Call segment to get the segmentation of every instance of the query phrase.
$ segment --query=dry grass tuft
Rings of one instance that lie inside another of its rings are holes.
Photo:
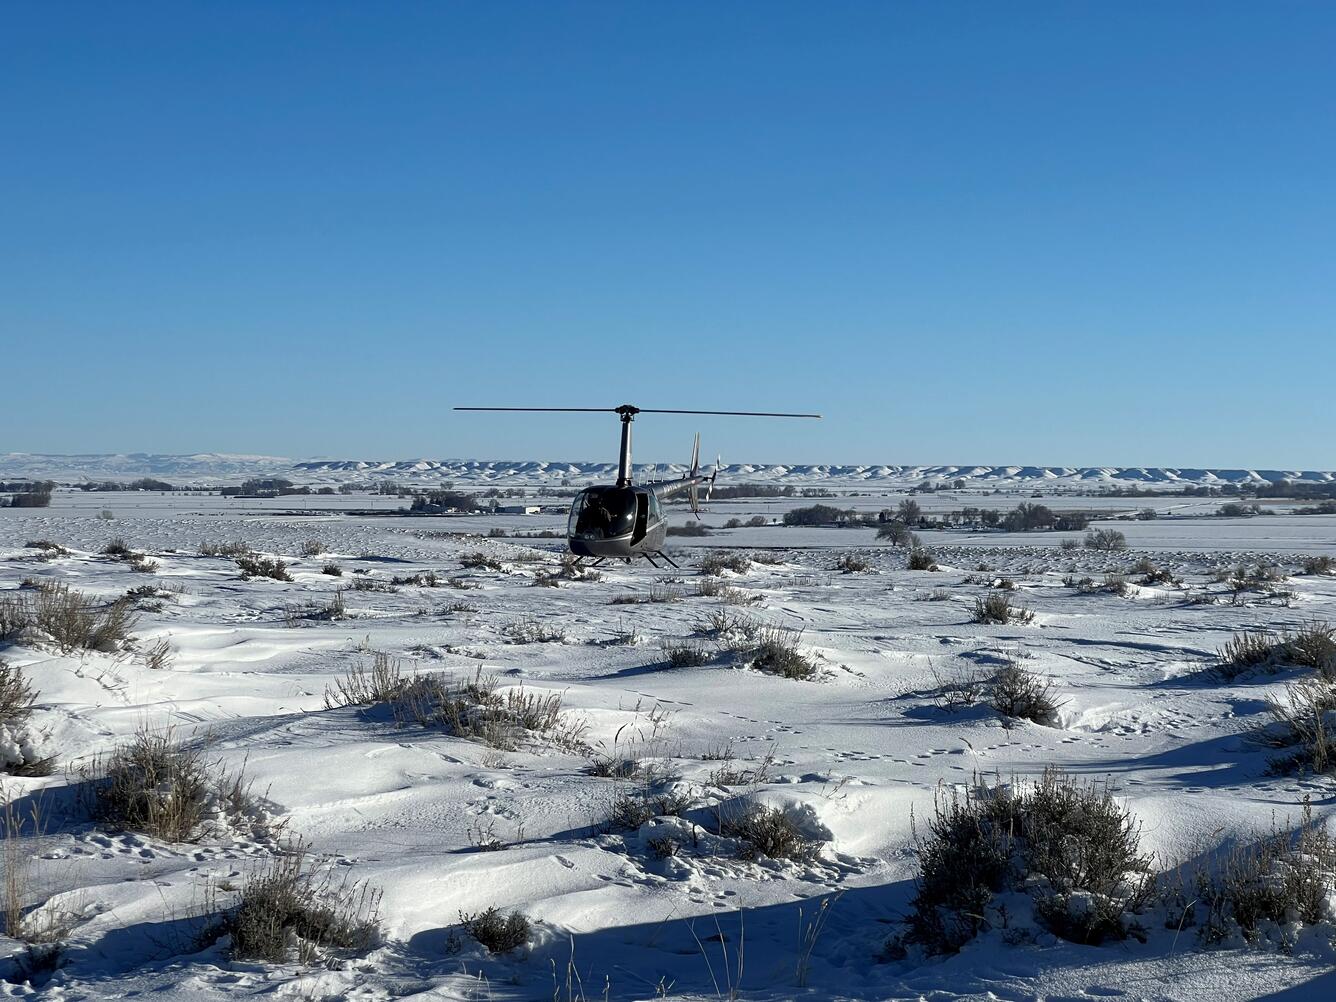
[[[385,652],[375,652],[371,666],[357,665],[350,669],[343,679],[336,681],[332,687],[327,687],[324,697],[325,709],[355,706],[370,706],[382,703],[392,703],[403,697],[411,682],[402,676],[401,661],[391,659]]]
[[[535,737],[565,750],[582,751],[586,748],[583,739],[587,724],[562,711],[562,695],[532,693],[519,686],[502,689],[496,676],[484,675],[480,667],[469,681],[454,680],[442,673],[421,674],[404,683],[389,673],[371,682],[386,693],[393,693],[392,698],[384,700],[400,723],[442,728],[454,735],[502,750],[514,750]]]
[[[173,842],[194,842],[206,834],[206,823],[232,819],[252,819],[259,813],[243,773],[229,774],[205,761],[201,750],[187,746],[170,731],[157,733],[144,729],[109,753],[80,768],[76,773],[86,785],[86,803],[94,817],[118,830],[138,832]]]
[[[983,624],[1031,623],[1034,618],[1034,612],[1014,602],[1009,595],[1001,591],[992,591],[985,597],[976,598],[971,617],[971,622]]]
[[[231,955],[236,958],[280,963],[294,959],[304,963],[312,963],[328,952],[364,953],[380,941],[379,892],[359,883],[337,883],[329,876],[316,876],[307,865],[307,849],[299,844],[272,859],[267,867],[246,880],[236,907],[215,932],[231,935]]]
[[[747,555],[723,550],[716,550],[706,555],[698,564],[698,570],[701,575],[719,576],[727,571],[737,574],[746,574],[750,569],[752,561]]]
[[[104,604],[63,584],[43,582],[31,595],[0,598],[0,640],[13,640],[29,630],[37,631],[37,641],[48,641],[64,655],[79,650],[114,652],[126,644],[137,619],[132,610],[130,600],[124,597]]]
[[[1225,942],[1238,935],[1251,944],[1271,933],[1282,938],[1281,947],[1288,947],[1294,925],[1317,925],[1327,919],[1332,876],[1336,871],[1336,846],[1322,823],[1314,824],[1311,802],[1305,796],[1302,821],[1297,828],[1273,826],[1270,834],[1253,844],[1235,848],[1214,867],[1199,869],[1196,879],[1196,901],[1187,907],[1193,911],[1199,902],[1206,912],[1198,933],[1207,946]]]
[[[738,856],[745,859],[767,858],[811,862],[820,855],[820,843],[806,837],[792,818],[782,808],[753,804],[740,811],[721,809],[719,820],[719,835],[739,840]]]
[[[508,642],[515,644],[560,643],[567,641],[567,633],[560,625],[546,623],[533,616],[526,616],[504,625],[501,632]]]

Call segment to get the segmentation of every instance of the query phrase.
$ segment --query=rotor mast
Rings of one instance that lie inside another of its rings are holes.
[[[617,488],[631,487],[632,483],[632,422],[640,409],[632,405],[624,404],[614,409],[621,418],[621,434]]]

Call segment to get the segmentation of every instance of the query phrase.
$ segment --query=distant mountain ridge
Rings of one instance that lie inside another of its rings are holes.
[[[210,453],[177,455],[135,453],[72,455],[0,453],[0,478],[40,477],[68,481],[91,479],[128,480],[146,476],[189,483],[231,482],[254,476],[280,476],[302,484],[335,484],[352,481],[395,480],[408,485],[423,486],[446,482],[492,486],[579,483],[616,478],[616,464],[601,462],[441,460],[424,459],[392,461],[338,460],[296,461],[282,457]],[[720,468],[720,481],[805,485],[826,484],[896,486],[961,479],[974,486],[1027,486],[1044,487],[1118,485],[1212,485],[1258,483],[1283,479],[1313,483],[1336,481],[1336,471],[1143,467],[1061,467],[969,465],[932,465],[728,464]],[[681,464],[636,465],[637,478],[678,476],[684,471]]]

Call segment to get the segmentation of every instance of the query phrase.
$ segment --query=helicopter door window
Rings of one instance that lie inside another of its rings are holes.
[[[613,538],[632,534],[635,528],[636,504],[634,492],[618,490],[614,492],[609,492],[606,498],[607,508],[609,512],[609,524],[608,535]]]
[[[649,508],[649,496],[639,492],[636,496],[636,509],[634,530],[632,538],[632,543],[639,542],[647,533],[647,519]]]

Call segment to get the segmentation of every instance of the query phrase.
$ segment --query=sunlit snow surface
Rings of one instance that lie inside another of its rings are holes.
[[[1244,739],[1284,689],[1285,675],[1226,684],[1208,673],[1218,647],[1238,630],[1336,619],[1336,578],[1291,577],[1292,600],[1186,605],[1183,590],[1135,586],[1127,597],[1075,594],[1061,579],[1127,568],[1147,553],[1201,591],[1219,569],[1274,559],[1294,571],[1302,554],[1336,553],[1336,517],[1207,518],[1218,500],[1055,498],[1044,503],[1124,514],[1155,507],[1161,519],[1117,522],[1133,549],[1114,555],[1059,550],[1060,536],[923,533],[942,565],[938,573],[905,571],[904,553],[875,542],[873,529],[745,528],[673,543],[681,571],[605,565],[601,579],[534,588],[534,577],[557,566],[561,539],[482,539],[495,526],[514,533],[561,529],[564,515],[412,518],[342,515],[340,509],[396,508],[400,498],[363,496],[234,500],[214,496],[59,493],[50,509],[0,511],[0,590],[49,579],[110,599],[146,582],[181,589],[138,623],[139,650],[166,636],[175,652],[171,667],[151,670],[137,654],[61,656],[39,646],[8,645],[0,657],[25,669],[40,692],[35,719],[61,757],[55,776],[3,780],[9,798],[24,806],[40,795],[48,817],[34,897],[78,914],[64,965],[43,987],[7,986],[8,994],[60,998],[544,999],[567,998],[568,971],[579,998],[652,999],[661,984],[677,997],[813,998],[1330,998],[1331,952],[1311,936],[1296,953],[1199,949],[1193,930],[1148,928],[1148,941],[1083,948],[1044,937],[1020,946],[992,933],[949,960],[878,961],[913,892],[911,817],[925,818],[941,785],[1036,773],[1051,763],[1108,782],[1143,823],[1145,844],[1168,869],[1296,817],[1305,794],[1325,820],[1330,784],[1268,775],[1268,752]],[[218,838],[181,846],[91,827],[71,799],[66,768],[108,749],[143,726],[164,727],[211,742],[211,755],[248,774],[276,814],[328,864],[382,889],[385,944],[368,957],[319,968],[230,963],[221,944],[192,954],[191,936],[215,886],[236,884],[274,848],[265,840]],[[746,796],[793,811],[826,841],[817,864],[755,863],[696,854],[658,861],[646,848],[653,831],[609,832],[603,823],[619,784],[588,774],[589,757],[539,745],[504,753],[432,730],[397,727],[384,713],[325,708],[325,689],[380,650],[402,660],[405,671],[498,672],[504,684],[559,694],[595,749],[659,757],[699,799],[691,818],[707,830],[713,803]],[[667,668],[662,644],[694,636],[719,599],[694,595],[698,557],[717,546],[775,555],[725,582],[762,601],[738,613],[802,630],[802,646],[828,669],[821,682],[788,681],[740,667],[726,656],[700,668]],[[940,711],[932,693],[943,672],[1012,656],[1052,679],[1063,702],[1059,727],[1003,726],[989,710]],[[493,906],[523,909],[538,925],[529,951],[495,959],[470,942],[450,951],[460,914]],[[476,586],[344,592],[348,619],[288,626],[296,608],[323,605],[358,577],[382,582],[429,570]],[[294,583],[240,579],[233,560],[197,555],[200,541],[240,540],[291,562]],[[973,626],[968,608],[997,576],[1014,578],[1034,624]],[[730,740],[743,765],[773,749],[777,764],[759,788],[710,789],[711,753]],[[704,519],[715,526],[811,501],[718,502]],[[157,574],[139,574],[96,554],[115,536],[158,561]],[[918,498],[924,508],[1011,507],[1030,493]],[[529,616],[563,630],[564,642],[511,644],[505,628]],[[805,931],[824,895],[840,894],[800,976]],[[688,593],[676,603],[609,605],[612,598],[659,588]],[[23,543],[42,538],[70,547],[72,555],[44,561]],[[841,575],[833,565],[847,551],[867,557],[873,572]],[[460,555],[482,550],[503,570],[463,570]],[[899,500],[883,495],[828,502],[877,510]],[[329,554],[299,557],[304,541],[321,540]],[[503,849],[476,851],[483,837],[499,838]],[[343,567],[341,579],[320,573],[327,561]]]

